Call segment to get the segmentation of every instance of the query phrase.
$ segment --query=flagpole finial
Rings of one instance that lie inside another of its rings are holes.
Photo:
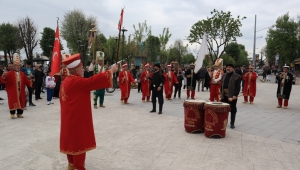
[[[58,26],[59,17],[55,17],[57,18],[57,24]]]

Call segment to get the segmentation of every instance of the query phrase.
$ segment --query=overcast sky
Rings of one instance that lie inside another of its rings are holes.
[[[241,30],[243,36],[238,38],[237,42],[244,45],[249,53],[253,53],[254,28],[255,14],[257,15],[257,30],[269,27],[275,24],[277,18],[288,12],[294,18],[300,14],[300,0],[254,0],[250,1],[232,0],[179,0],[88,0],[81,1],[67,0],[0,0],[0,23],[7,22],[16,23],[18,19],[28,16],[33,19],[38,28],[41,33],[44,27],[56,28],[56,16],[63,20],[65,12],[72,10],[76,8],[80,9],[87,15],[92,15],[97,17],[99,23],[98,27],[105,36],[116,36],[118,33],[117,26],[120,15],[121,8],[125,6],[123,25],[128,31],[126,35],[133,34],[133,24],[137,25],[140,22],[147,20],[147,24],[152,27],[152,33],[155,37],[161,34],[164,27],[168,27],[172,35],[168,44],[173,44],[176,39],[182,39],[186,45],[188,41],[184,40],[189,34],[191,26],[198,21],[211,16],[210,12],[214,9],[232,12],[233,17],[240,15],[248,18],[243,20]],[[267,29],[262,31],[257,32],[257,37],[263,36],[263,38],[257,38],[256,53],[259,53],[261,48],[266,44],[265,40]],[[200,49],[199,45],[194,44],[190,50]],[[38,44],[37,52],[42,52]],[[38,38],[42,37],[40,33]]]

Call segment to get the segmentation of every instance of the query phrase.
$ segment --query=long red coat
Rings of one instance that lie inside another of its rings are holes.
[[[166,97],[168,95],[172,95],[173,91],[173,86],[176,82],[177,85],[178,81],[177,78],[174,73],[173,71],[169,71],[165,73],[164,74],[164,88]],[[169,78],[169,74],[171,74],[171,78]]]
[[[25,90],[26,86],[32,87],[32,85],[31,81],[29,81],[26,75],[21,71],[19,71],[19,75],[20,83],[19,88],[20,86],[20,91],[16,90],[18,89],[17,75],[16,71],[10,71],[6,73],[6,78],[2,80],[2,83],[4,83],[6,88],[8,99],[9,110],[14,110],[19,109],[23,110],[25,106],[26,98],[26,94]]]
[[[132,76],[130,72],[128,71],[121,71],[119,74],[118,79],[119,77],[119,84],[121,91],[121,100],[123,100],[127,98],[129,98],[130,95],[131,85],[132,82],[136,82],[135,81]]]
[[[249,72],[245,74],[244,74],[242,78],[243,78],[244,81],[243,96],[248,96],[255,97],[256,95],[256,80],[258,76],[257,73],[253,72]],[[251,74],[251,78],[250,76]]]
[[[141,77],[142,93],[143,96],[150,96],[151,94],[150,85],[151,83],[149,79],[145,77],[148,75],[146,74],[148,74],[149,77],[152,77],[152,74],[149,70],[148,73],[146,72],[148,71],[144,71],[143,73],[142,71]]]
[[[72,75],[67,76],[61,85],[60,94],[61,118],[60,146],[60,152],[67,154],[74,155],[78,155],[84,153],[88,151],[96,148],[96,144],[93,125],[91,106],[91,91],[93,90],[112,87],[112,75],[110,71],[106,71],[106,72],[95,75],[89,78],[84,78],[80,76],[76,76]]]

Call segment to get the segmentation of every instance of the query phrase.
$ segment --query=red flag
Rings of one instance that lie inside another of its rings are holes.
[[[60,72],[61,62],[61,56],[60,43],[59,30],[57,26],[55,37],[54,46],[52,54],[51,69],[51,76],[52,76],[57,73]]]
[[[118,25],[118,29],[120,30],[122,26],[123,21],[124,9],[122,9],[120,19]]]

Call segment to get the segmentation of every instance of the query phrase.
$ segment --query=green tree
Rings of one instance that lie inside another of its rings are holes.
[[[234,65],[236,65],[236,60],[235,62],[234,58],[227,54],[225,54],[220,57],[221,58],[223,59],[223,65],[226,65],[230,63]]]
[[[116,62],[116,54],[117,44],[116,39],[115,37],[111,37],[111,36],[107,39],[106,44],[105,55],[105,59],[106,61],[104,62],[109,62],[111,64]]]
[[[167,62],[170,63],[171,63],[171,62],[176,60],[177,61],[180,56],[179,50],[178,47],[171,47],[169,50],[168,58]]]
[[[43,29],[42,36],[40,42],[40,46],[43,51],[43,55],[49,57],[50,59],[50,55],[51,56],[55,38],[55,32],[52,28],[46,27]]]
[[[195,57],[192,53],[188,53],[182,56],[182,59],[181,63],[185,64],[189,64],[195,62]]]
[[[73,52],[71,53],[81,52],[85,54],[87,54],[86,53],[88,49],[88,38],[91,36],[89,31],[91,28],[91,24],[95,24],[95,29],[99,32],[97,28],[98,23],[96,17],[91,15],[87,16],[81,11],[83,10],[75,9],[74,10],[68,11],[65,14],[62,22],[60,31],[61,33],[61,37],[67,41],[67,47]],[[83,61],[87,60],[83,54],[80,59]]]
[[[247,57],[248,55],[246,51],[245,50],[245,46],[241,44],[235,43],[237,42],[231,42],[233,43],[229,43],[225,51],[227,55],[231,56],[234,60],[237,66],[248,65],[249,63]]]
[[[138,42],[144,42],[152,32],[151,31],[151,26],[148,27],[146,21],[145,19],[144,23],[138,23],[138,27],[137,29],[135,25],[133,25],[134,31],[133,35],[134,39]]]
[[[24,49],[28,60],[32,60],[33,58],[33,51],[35,47],[36,47],[38,43],[37,36],[37,27],[34,23],[32,19],[27,16],[28,17],[23,18],[18,21],[19,34],[19,38]]]
[[[237,18],[233,18],[231,14],[231,12],[224,12],[222,11],[220,12],[214,9],[211,13],[212,17],[205,19],[199,21],[193,25],[190,31],[190,35],[186,38],[188,39],[190,43],[197,43],[201,44],[200,41],[202,39],[205,31],[208,35],[208,45],[211,58],[213,55],[218,57],[222,56],[226,49],[229,43],[233,41],[236,41],[236,37],[240,37],[243,35],[240,31],[240,27],[242,26],[241,21],[245,19],[246,17],[239,18],[241,17],[237,15]],[[216,47],[213,46],[215,45]]]
[[[159,38],[161,46],[161,50],[164,51],[166,50],[166,44],[168,43],[169,39],[172,35],[173,34],[169,33],[169,28],[164,28],[162,34],[159,34]]]
[[[0,26],[0,51],[1,49],[4,53],[5,64],[6,64],[7,66],[8,62],[7,56],[9,56],[10,63],[11,61],[12,63],[13,59],[12,57],[15,52],[19,51],[22,47],[22,45],[19,39],[19,28],[9,23],[2,23]]]
[[[146,45],[148,56],[149,61],[154,62],[156,62],[158,59],[157,58],[160,52],[160,46],[161,48],[159,38],[155,36],[149,35],[146,41]]]
[[[279,55],[279,66],[281,66],[285,64],[289,65],[291,63],[298,57],[300,57],[299,48],[300,40],[298,36],[299,36],[299,32],[300,22],[296,21],[292,18],[290,18],[289,13],[287,13],[282,16],[278,17],[277,21],[276,22],[276,29],[269,29],[266,39],[267,43],[266,50],[267,55],[265,56],[267,57],[269,61],[273,61],[274,62],[269,64],[273,65],[274,63],[276,54],[277,55]]]

